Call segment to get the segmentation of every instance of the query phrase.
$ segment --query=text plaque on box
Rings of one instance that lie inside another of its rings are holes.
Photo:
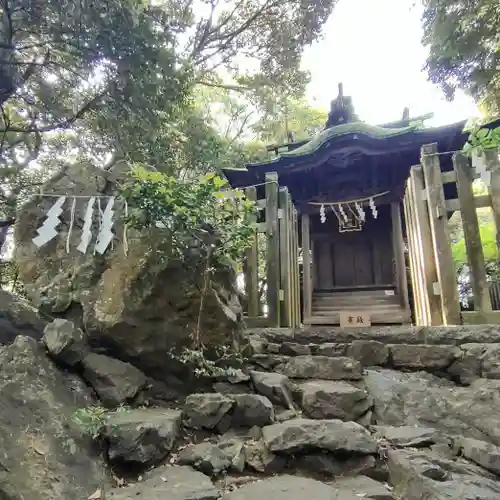
[[[371,318],[369,314],[364,311],[346,311],[340,313],[340,325],[342,328],[357,327],[364,327],[371,326]]]

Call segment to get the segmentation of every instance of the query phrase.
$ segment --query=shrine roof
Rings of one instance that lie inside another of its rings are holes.
[[[415,163],[415,157],[419,158],[421,145],[437,142],[439,151],[457,150],[461,149],[467,140],[468,134],[464,131],[465,121],[437,128],[422,128],[421,123],[399,128],[371,125],[357,120],[356,122],[344,123],[327,128],[307,142],[292,150],[280,153],[278,157],[264,162],[248,164],[246,169],[225,169],[224,173],[233,187],[241,187],[263,181],[265,173],[274,171],[279,174],[290,174],[292,170],[306,169],[312,166],[319,166],[328,161],[328,168],[335,168],[336,158],[345,163],[345,159],[355,155],[364,155],[377,157],[393,154],[409,154],[408,161]]]

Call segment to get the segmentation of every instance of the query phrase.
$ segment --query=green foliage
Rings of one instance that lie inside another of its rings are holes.
[[[90,407],[76,409],[71,418],[72,422],[78,427],[81,432],[94,438],[96,438],[99,434],[106,421],[107,410],[101,406],[88,406]]]
[[[496,262],[498,256],[498,252],[496,242],[496,231],[494,223],[491,219],[480,224],[480,233],[484,256],[486,262]],[[459,238],[453,243],[452,248],[453,260],[458,267],[465,265],[467,262],[467,257],[464,234],[462,230]]]
[[[423,26],[424,30],[423,42],[430,48],[426,66],[431,81],[441,86],[447,97],[451,99],[457,89],[462,89],[483,103],[491,115],[500,113],[500,74],[498,70],[500,51],[500,21],[498,0],[424,0]]]
[[[202,246],[211,257],[221,259],[225,262],[238,260],[242,257],[242,253],[248,246],[255,229],[250,223],[250,217],[256,213],[254,203],[246,198],[241,190],[224,190],[227,186],[227,181],[214,173],[210,173],[191,179],[183,180],[138,166],[132,172],[131,179],[124,187],[123,193],[135,211],[132,218],[133,224],[140,227],[154,227],[159,221],[167,228],[174,244],[173,248],[179,257],[183,256],[186,248],[195,240]]]
[[[242,365],[245,359],[232,348],[227,346],[220,346],[214,350],[216,351],[211,353],[213,355],[207,354],[207,349],[192,349],[184,348],[179,354],[174,350],[170,351],[170,357],[189,367],[193,372],[196,377],[206,377],[213,378],[234,376],[237,370],[232,366],[228,366],[229,363]]]
[[[129,407],[121,406],[112,411],[98,405],[95,405],[77,409],[72,415],[71,418],[72,423],[83,433],[89,436],[93,439],[95,439],[100,435],[102,428],[106,425],[108,416],[116,413],[120,413],[129,411]]]
[[[500,126],[493,129],[484,128],[479,125],[476,125],[471,128],[468,139],[463,149],[464,153],[471,156],[474,150],[481,154],[484,150],[500,148]]]

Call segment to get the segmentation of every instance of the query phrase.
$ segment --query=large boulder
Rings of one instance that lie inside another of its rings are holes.
[[[107,450],[109,462],[121,464],[130,463],[140,465],[148,465],[156,463],[165,458],[171,450],[180,434],[181,426],[181,411],[160,408],[113,411],[107,416],[106,423],[102,433],[107,443]]]
[[[263,428],[263,439],[269,450],[273,452],[293,454],[313,450],[319,450],[332,452],[366,454],[372,454],[376,452],[377,446],[370,433],[359,424],[352,422],[343,422],[339,420],[321,420],[296,419],[285,422],[270,425]]]
[[[42,317],[38,311],[27,301],[17,296],[0,289],[0,345],[4,345],[12,343],[16,337],[20,335],[33,338],[39,341],[43,336],[43,332],[47,322],[46,318]]]
[[[74,222],[71,226],[71,195],[118,195],[117,185],[128,169],[120,162],[109,172],[87,165],[74,165],[65,168],[43,186],[44,193],[63,193],[68,196],[59,219],[58,236],[41,248],[37,248],[32,240],[37,230],[45,220],[45,215],[56,199],[49,197],[35,197],[24,205],[18,215],[15,230],[15,259],[29,299],[42,310],[74,321],[88,333],[92,344],[106,349],[115,357],[131,361],[150,375],[160,375],[169,369],[169,354],[170,348],[191,343],[190,336],[196,328],[206,265],[196,245],[187,249],[184,261],[171,257],[171,245],[166,229],[158,228],[139,231],[129,227],[124,237],[124,202],[118,197],[115,203],[114,243],[102,256],[93,251],[97,229],[97,215],[94,219],[93,237],[86,254],[82,255],[76,248],[80,241],[87,199],[77,198]],[[241,316],[241,309],[235,284],[235,271],[229,267],[216,267],[205,297],[201,328],[204,345],[217,344],[232,338]],[[70,251],[65,250],[70,225],[72,229],[69,239]],[[108,200],[100,198],[101,208]]]
[[[476,466],[461,460],[452,460],[418,451],[398,450],[389,450],[388,455],[388,462],[390,474],[390,482],[394,488],[397,497],[409,500],[449,500],[453,499],[470,500],[497,500],[500,496],[500,480],[494,476]]]
[[[74,412],[87,406],[89,398],[84,384],[73,378],[70,387],[68,376],[59,371],[46,355],[43,348],[34,339],[18,336],[12,345],[0,348],[0,391],[1,395],[0,414],[0,498],[7,500],[38,500],[42,498],[57,500],[86,500],[101,486],[104,479],[102,467],[97,459],[92,458],[88,444],[83,439],[81,431],[72,425]]]
[[[214,486],[209,477],[187,466],[177,467],[164,466],[150,471],[141,481],[124,488],[117,488],[111,491],[106,497],[112,500],[129,500],[136,499],[159,500],[218,500],[220,497],[220,492]]]
[[[316,356],[298,356],[290,358],[286,363],[284,367],[284,374],[291,378],[304,379],[346,380],[358,380],[362,378],[363,368],[359,362],[349,357],[338,357]]]
[[[453,383],[425,372],[405,373],[383,369],[375,370],[369,369],[366,374],[365,379],[368,390],[374,398],[374,411],[376,420],[379,425],[432,427],[447,435],[461,435],[500,445],[500,380],[477,379],[470,387],[458,387]]]
[[[288,475],[283,475],[248,484],[233,492],[228,493],[221,498],[224,500],[258,500],[271,498],[274,500],[292,500],[304,498],[310,498],[316,500],[358,500],[359,497],[349,492],[337,490],[319,481],[312,479]]]
[[[313,419],[327,419],[331,418],[347,421],[355,421],[368,411],[373,404],[373,400],[366,391],[349,383],[342,381],[315,380],[304,383],[300,385],[299,390],[301,397],[301,406],[306,416]]]

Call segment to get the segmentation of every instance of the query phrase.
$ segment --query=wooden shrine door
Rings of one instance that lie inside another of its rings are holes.
[[[313,217],[312,232],[311,236],[313,249],[313,286],[315,290],[355,289],[384,287],[390,287],[396,284],[391,233],[391,215],[389,206],[380,206],[378,218],[374,219],[369,213],[361,231],[339,233],[338,221],[332,214],[323,225],[318,217]]]

